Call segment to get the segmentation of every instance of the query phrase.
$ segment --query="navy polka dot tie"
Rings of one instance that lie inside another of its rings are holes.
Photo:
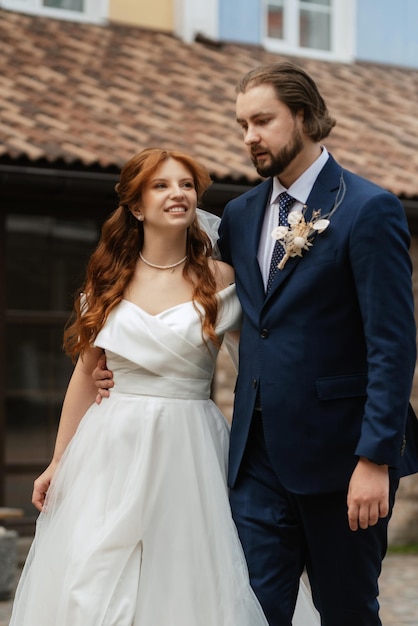
[[[276,240],[272,256],[266,290],[268,292],[270,289],[273,281],[278,269],[278,265],[285,255],[284,247],[280,241]],[[279,196],[279,217],[278,226],[288,226],[288,215],[290,207],[294,204],[296,200],[286,192],[282,192]]]

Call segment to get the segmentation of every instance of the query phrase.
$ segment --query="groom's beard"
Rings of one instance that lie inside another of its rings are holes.
[[[301,134],[299,130],[295,128],[291,139],[288,144],[275,155],[270,152],[270,162],[263,164],[258,164],[257,158],[254,154],[250,156],[256,169],[259,175],[265,178],[279,176],[300,153],[304,148]]]

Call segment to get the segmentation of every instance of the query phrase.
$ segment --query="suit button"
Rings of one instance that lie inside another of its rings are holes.
[[[257,386],[257,379],[253,379],[252,383],[252,387],[255,389]]]
[[[265,339],[266,338],[269,336],[269,331],[266,329],[262,329],[260,334],[261,338]]]

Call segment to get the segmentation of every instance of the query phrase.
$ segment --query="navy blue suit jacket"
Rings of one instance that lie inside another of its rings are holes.
[[[240,364],[236,387],[229,460],[229,485],[233,486],[237,477],[248,435],[257,392],[261,397],[266,445],[277,475],[288,489],[297,493],[318,493],[346,488],[358,457],[363,456],[379,464],[388,464],[400,475],[418,471],[417,421],[409,405],[416,355],[416,337],[409,251],[409,233],[402,205],[394,195],[340,167],[331,156],[317,179],[307,202],[306,220],[313,210],[320,209],[322,217],[330,212],[345,185],[345,194],[327,229],[315,237],[313,245],[303,256],[290,258],[283,270],[279,270],[269,294],[265,294],[257,253],[265,208],[270,196],[272,181],[268,180],[227,204],[221,221],[219,245],[223,260],[235,267],[237,291],[243,310],[243,324],[240,345]]]

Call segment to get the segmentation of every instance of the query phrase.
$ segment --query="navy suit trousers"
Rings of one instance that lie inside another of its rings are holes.
[[[354,532],[349,529],[347,514],[347,491],[304,495],[292,494],[284,488],[272,467],[265,445],[261,412],[255,411],[249,439],[236,484],[230,493],[232,511],[249,567],[251,583],[271,626],[291,626],[300,576],[306,566],[315,604],[321,614],[322,626],[380,626],[378,595],[378,580],[381,570],[381,564],[387,548],[387,529],[389,518],[380,519],[376,526]],[[392,510],[398,479],[391,477],[390,512]]]

